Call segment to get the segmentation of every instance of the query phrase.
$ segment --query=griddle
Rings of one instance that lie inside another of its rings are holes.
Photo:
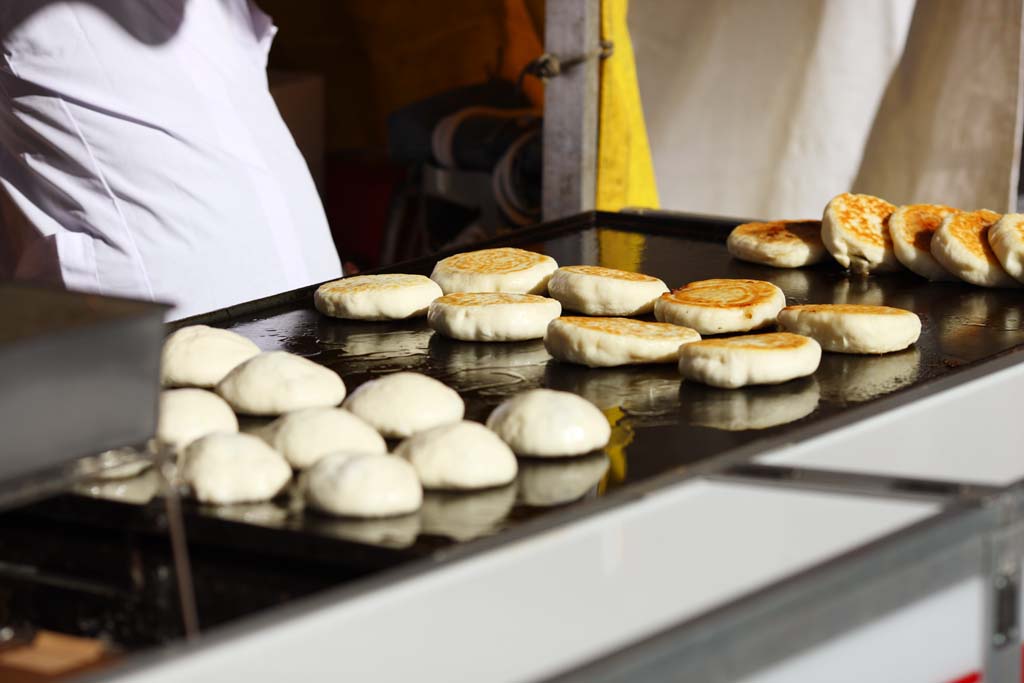
[[[264,350],[284,349],[337,370],[351,390],[373,377],[404,369],[428,374],[457,389],[466,401],[468,419],[483,421],[497,404],[525,389],[547,387],[577,392],[599,405],[613,424],[612,441],[604,451],[578,461],[542,462],[523,459],[519,486],[470,494],[430,493],[423,514],[390,520],[363,521],[328,518],[303,509],[293,491],[262,505],[219,508],[186,503],[184,514],[193,557],[228,552],[234,557],[260,557],[299,576],[320,576],[340,582],[417,559],[462,551],[474,538],[491,537],[471,547],[485,547],[587,516],[684,477],[740,469],[755,455],[891,409],[929,393],[1024,360],[1024,296],[1019,291],[981,289],[958,283],[929,283],[908,273],[854,277],[830,263],[801,270],[782,270],[741,262],[728,256],[724,243],[736,220],[689,216],[644,215],[591,212],[489,241],[478,246],[516,245],[555,256],[562,265],[591,263],[638,270],[661,278],[672,287],[711,277],[755,278],[774,282],[784,290],[790,303],[858,303],[896,305],[918,313],[924,325],[920,341],[909,350],[884,356],[854,356],[826,353],[815,376],[780,385],[727,391],[681,382],[673,366],[592,370],[551,360],[541,342],[474,344],[450,341],[433,334],[424,322],[370,323],[330,319],[313,310],[313,286],[184,320],[174,325],[207,324],[231,329],[255,341]],[[32,506],[29,516],[145,535],[164,532],[157,501],[139,504],[69,494]],[[429,274],[440,254],[379,271]],[[259,605],[273,601],[255,585]],[[199,593],[210,577],[196,576]],[[243,421],[243,428],[259,426],[260,421]]]

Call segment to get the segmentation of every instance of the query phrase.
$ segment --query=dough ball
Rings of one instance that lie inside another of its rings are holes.
[[[191,487],[197,499],[204,503],[223,504],[266,501],[272,498],[281,491],[291,478],[291,469],[283,457],[259,438],[251,435],[234,433],[215,433],[203,437],[193,442],[186,448],[182,470],[182,477]]]
[[[1000,214],[983,209],[978,211],[956,213],[947,216],[936,231],[931,242],[931,252],[938,263],[955,276],[971,284],[987,287],[1021,287],[1020,283],[1004,270],[989,241],[989,231],[1001,218]]]
[[[394,453],[409,461],[415,469],[425,489],[467,490],[502,486],[512,481],[517,474],[517,461],[512,451],[497,435],[479,423],[462,421],[452,424],[443,425],[414,435],[401,443]]]
[[[464,402],[457,392],[435,379],[421,374],[410,372],[398,372],[361,384],[351,395],[345,403],[347,409],[370,425],[387,438],[403,438],[441,425],[458,422],[463,418],[465,410]]]
[[[918,340],[921,330],[921,319],[913,312],[893,307],[846,304],[825,304],[791,306],[784,309],[779,315],[779,322],[787,331],[814,338],[825,351],[861,354],[882,354],[905,349]]]
[[[525,505],[532,507],[548,507],[566,504],[581,498],[596,486],[609,468],[609,458],[602,453],[572,459],[548,461],[532,460],[521,464],[519,479],[519,501]]]
[[[542,338],[549,322],[561,314],[561,305],[554,299],[528,294],[482,293],[458,293],[447,295],[436,300],[429,306],[428,319],[430,327],[444,336],[464,341],[485,341],[490,342],[521,341]]]
[[[405,460],[391,455],[377,454],[351,455],[347,454],[331,454],[322,458],[304,474],[303,483],[307,501],[315,508],[326,513],[343,516],[372,518],[404,515],[418,510],[422,501],[422,489],[415,470]]]
[[[517,487],[513,484],[497,488],[468,492],[427,492],[424,496],[423,504],[420,515],[423,533],[446,537],[462,542],[487,535],[496,532],[515,504]]]
[[[956,213],[957,209],[943,205],[918,204],[898,207],[890,217],[888,224],[895,255],[901,264],[916,274],[934,281],[956,280],[931,254],[931,243],[935,232],[946,216]]]
[[[753,387],[741,390],[710,387],[688,383],[683,390],[680,402],[686,420],[695,425],[728,431],[761,430],[797,421],[813,413],[819,404],[820,388],[814,376],[780,385]]]
[[[785,294],[774,284],[758,280],[736,279],[709,279],[690,283],[659,298],[653,310],[658,321],[692,328],[702,335],[751,331],[774,323],[778,313],[786,304]]]
[[[683,344],[699,340],[701,335],[689,328],[665,323],[647,322],[624,318],[561,317],[554,320],[549,324],[544,340],[545,347],[554,358],[562,361],[594,367],[607,367],[638,364],[675,363],[678,358],[678,349]]]
[[[863,274],[870,272],[897,271],[901,269],[895,254],[887,223],[896,207],[885,200],[870,195],[843,193],[833,198],[825,208],[822,224],[822,242],[838,263],[853,272]]]
[[[260,435],[265,441],[283,455],[295,469],[304,469],[310,467],[322,457],[330,453],[342,452],[351,454],[372,453],[382,454],[387,452],[386,443],[373,427],[348,411],[340,408],[311,408],[285,414],[260,431]]]
[[[561,457],[583,455],[606,446],[610,438],[611,428],[603,413],[590,402],[572,393],[543,389],[535,389],[521,393],[499,405],[491,414],[486,424],[519,455],[542,457]]]
[[[242,336],[227,330],[200,325],[194,325],[181,328],[169,335],[164,342],[161,359],[161,384],[166,387],[188,387],[213,388],[234,368],[260,353],[260,349],[251,341]]]
[[[500,292],[534,294],[543,294],[547,289],[548,281],[558,265],[554,259],[548,256],[516,248],[503,247],[457,254],[438,261],[430,278],[438,283],[445,294],[460,292]]]
[[[247,361],[230,372],[217,386],[217,393],[226,400],[237,412],[248,415],[277,415],[312,407],[331,407],[340,404],[346,393],[344,382],[335,372],[308,359],[283,351],[263,353]]]
[[[664,282],[657,278],[633,272],[595,266],[564,266],[555,271],[548,283],[549,295],[560,302],[563,308],[595,316],[630,316],[647,314],[652,311],[655,301],[660,295],[669,291]]]
[[[443,295],[440,287],[432,280],[422,275],[406,274],[378,274],[374,275],[362,275],[341,279],[323,284],[315,291],[314,300],[316,309],[326,315],[337,318],[378,321],[383,320],[396,320],[424,316],[431,301]]]
[[[766,384],[778,384],[815,373],[821,359],[821,347],[814,339],[790,333],[770,333],[701,341],[682,346],[680,352],[679,369],[684,378],[712,386],[731,389],[749,385]]]
[[[1003,268],[1008,274],[1020,282],[1024,283],[1024,214],[1015,213],[1003,215],[989,230],[988,235],[989,244]]]
[[[163,391],[160,396],[158,425],[156,436],[158,441],[175,449],[184,448],[193,441],[210,433],[221,432],[233,433],[238,431],[239,427],[237,419],[230,406],[221,398],[212,392],[195,388],[184,388]]]
[[[730,254],[740,260],[782,268],[794,268],[814,264],[823,260],[827,253],[821,239],[821,220],[781,220],[769,222],[754,222],[738,225],[730,234],[727,240],[727,247]]]

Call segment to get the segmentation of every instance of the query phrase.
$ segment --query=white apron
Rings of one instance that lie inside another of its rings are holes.
[[[175,303],[171,318],[180,318],[337,277],[341,268],[311,176],[268,91],[264,65],[276,29],[269,18],[246,0],[92,0],[85,2],[2,0],[0,7],[0,100],[0,182],[5,196],[0,229],[0,275],[50,282],[74,289]]]

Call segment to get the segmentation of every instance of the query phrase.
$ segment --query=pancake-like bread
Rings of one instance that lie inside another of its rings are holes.
[[[431,277],[441,288],[445,294],[460,292],[499,292],[541,294],[547,290],[547,284],[552,274],[558,267],[557,261],[548,256],[516,248],[503,247],[462,253],[443,259],[436,264]]]
[[[377,274],[356,276],[337,280],[321,285],[314,294],[314,304],[318,311],[331,317],[364,320],[395,320],[425,316],[429,303],[443,294],[438,284],[423,275],[405,274]]]
[[[815,340],[801,335],[786,333],[770,333],[717,339],[708,339],[684,345],[680,349],[679,369],[684,378],[717,387],[732,389],[755,384],[777,384],[812,374],[817,369],[821,356],[821,348]]]
[[[769,222],[752,222],[739,225],[731,232],[727,241],[727,247],[730,254],[741,260],[782,268],[794,268],[820,262],[827,254],[821,238],[821,220],[781,220]]]
[[[592,367],[607,367],[636,364],[673,363],[677,361],[679,347],[683,344],[700,340],[700,335],[694,329],[665,323],[647,322],[623,318],[560,317],[549,323],[544,339],[545,347],[552,356],[561,361],[580,364]]]
[[[785,294],[775,285],[765,281],[741,279],[710,279],[690,283],[683,287],[662,295],[655,304],[654,311],[657,320],[692,328],[702,335],[749,331],[773,323],[778,313],[785,305]]]
[[[1002,216],[996,224],[989,229],[988,236],[989,243],[1000,263],[1006,272],[1020,282],[1024,283],[1024,214],[1015,213]]]
[[[914,273],[933,281],[956,280],[931,254],[931,244],[934,233],[945,217],[959,210],[944,205],[924,204],[899,206],[889,218],[889,230],[895,254],[900,263]]]
[[[479,293],[462,292],[445,295],[431,303],[428,310],[428,323],[431,328],[444,336],[465,341],[520,341],[542,338],[549,323],[561,314],[561,304],[556,300],[536,295],[488,292]]]
[[[548,283],[549,295],[562,303],[564,308],[595,316],[629,316],[646,314],[652,310],[656,299],[662,294],[669,291],[664,282],[657,278],[639,273],[597,266],[582,265],[562,267],[555,271]]]
[[[889,218],[896,208],[893,204],[872,195],[844,193],[833,198],[826,207],[823,215],[821,236],[825,247],[840,265],[856,273],[866,273],[874,271],[896,271],[900,269],[893,247],[887,224]]]
[[[880,354],[902,350],[916,342],[921,333],[921,320],[914,312],[892,307],[850,304],[791,305],[780,312],[777,320],[787,331],[814,338],[826,351],[860,354]]]
[[[1020,283],[1005,271],[989,242],[988,233],[1001,217],[998,213],[983,209],[970,212],[961,212],[947,216],[936,231],[932,240],[931,251],[936,260],[953,275],[971,284],[988,287],[1019,287]]]

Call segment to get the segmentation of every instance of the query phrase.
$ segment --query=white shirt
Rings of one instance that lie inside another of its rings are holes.
[[[0,99],[0,185],[6,194],[0,231],[0,272],[19,278],[49,281],[74,289],[175,303],[171,318],[180,318],[338,277],[341,270],[319,198],[307,168],[268,91],[264,66],[275,29],[270,19],[247,0],[152,0],[72,2],[45,0],[1,0],[0,5]]]

